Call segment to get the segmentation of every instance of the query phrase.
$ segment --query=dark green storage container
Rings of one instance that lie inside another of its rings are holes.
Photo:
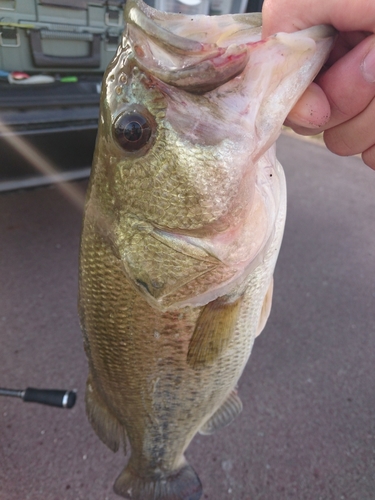
[[[0,0],[0,69],[7,72],[18,71],[29,73],[53,72],[64,73],[103,73],[116,51],[123,28],[123,10],[124,0]]]

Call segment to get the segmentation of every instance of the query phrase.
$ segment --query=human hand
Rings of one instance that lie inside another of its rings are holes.
[[[313,135],[324,131],[324,139],[327,146],[334,153],[344,156],[362,153],[363,162],[375,170],[375,2],[371,0],[358,0],[352,3],[345,0],[325,0],[321,2],[314,0],[265,0],[263,7],[263,37],[280,31],[291,32],[319,24],[331,24],[337,29],[339,34],[327,63],[313,83],[306,91],[288,116],[286,124],[302,135]]]

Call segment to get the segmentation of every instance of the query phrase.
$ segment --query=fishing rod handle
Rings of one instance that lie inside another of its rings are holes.
[[[28,402],[32,402],[44,404],[64,408],[71,408],[74,406],[76,399],[76,392],[72,391],[43,389],[27,388],[24,392],[23,401]]]

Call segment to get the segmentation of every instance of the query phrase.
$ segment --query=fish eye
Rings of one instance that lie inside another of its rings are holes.
[[[113,128],[113,133],[116,140],[123,149],[129,152],[137,151],[144,147],[150,140],[152,133],[152,129],[151,125],[146,117],[139,113],[134,112],[132,113],[125,113],[119,116],[114,123]]]

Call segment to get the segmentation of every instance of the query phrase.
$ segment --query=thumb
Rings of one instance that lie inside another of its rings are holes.
[[[312,129],[319,129],[325,125],[328,121],[331,113],[330,104],[325,94],[319,85],[312,83],[306,90],[289,114],[286,124],[295,129],[299,128],[298,132],[303,134],[304,132],[301,127],[307,129],[305,133],[308,135],[312,133]]]
[[[339,31],[363,31],[374,32],[375,18],[375,6],[373,1],[369,0],[358,0],[354,1],[340,0],[264,0],[262,11],[263,25],[263,37],[267,37],[278,32],[292,32],[320,24],[329,24],[335,27]]]

